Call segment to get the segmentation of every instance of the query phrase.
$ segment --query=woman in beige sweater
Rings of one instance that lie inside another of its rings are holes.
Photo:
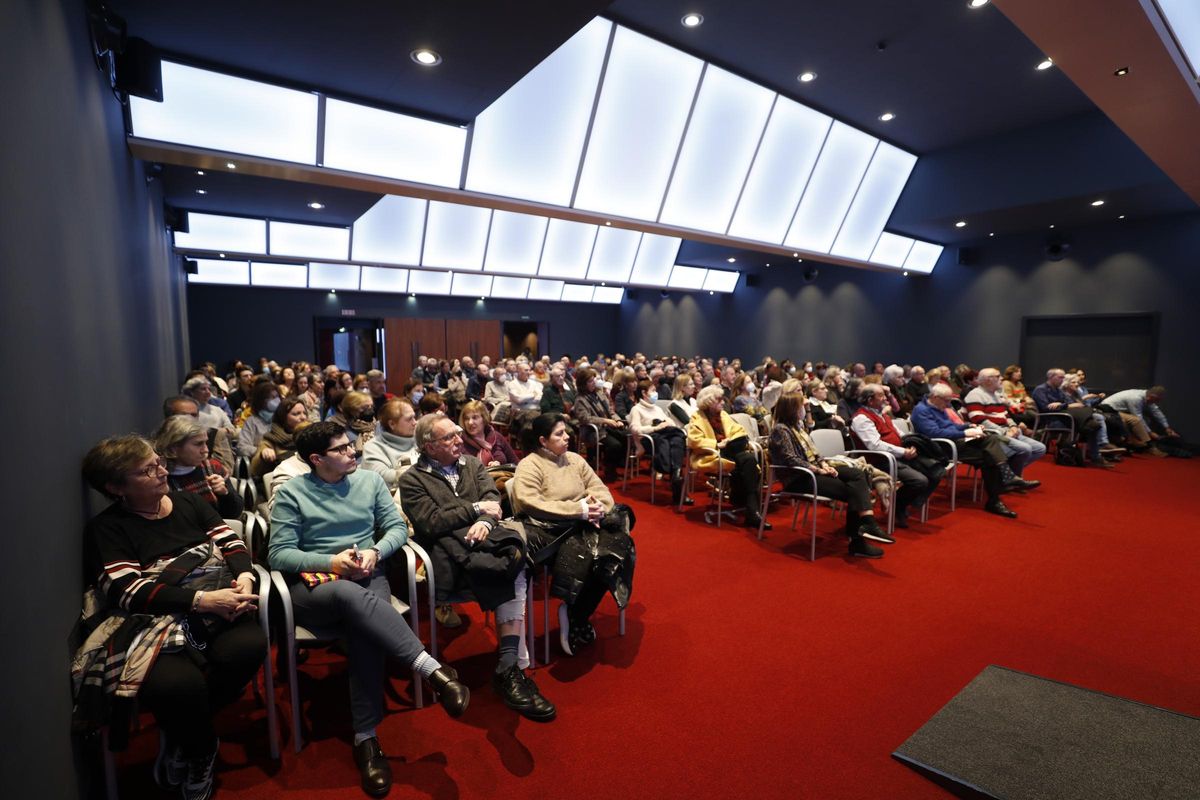
[[[531,421],[525,431],[525,449],[529,454],[519,462],[511,483],[514,513],[525,522],[531,552],[538,563],[553,560],[552,592],[566,602],[558,609],[561,648],[570,656],[595,640],[596,633],[589,620],[607,590],[611,592],[620,609],[628,605],[637,553],[629,533],[635,521],[628,506],[615,504],[611,493],[583,458],[569,450],[569,435],[564,415],[544,413]]]

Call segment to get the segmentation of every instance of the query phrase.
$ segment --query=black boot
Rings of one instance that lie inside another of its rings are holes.
[[[371,797],[383,797],[389,793],[392,783],[392,776],[390,765],[382,751],[376,737],[372,737],[354,746],[354,758],[360,772],[360,780],[363,791]]]
[[[871,544],[861,536],[856,536],[851,538],[849,546],[849,554],[854,557],[859,557],[877,559],[883,557],[883,550]]]
[[[469,705],[470,689],[459,681],[457,673],[452,667],[442,666],[430,675],[429,679],[437,699],[449,715],[454,718],[461,717]]]
[[[894,543],[895,539],[880,527],[875,519],[874,515],[865,515],[861,519],[858,525],[858,533],[865,538],[890,544]]]
[[[505,671],[493,673],[492,686],[505,705],[532,720],[540,722],[547,722],[556,718],[556,708],[544,698],[531,678],[527,677],[521,669],[515,664]]]

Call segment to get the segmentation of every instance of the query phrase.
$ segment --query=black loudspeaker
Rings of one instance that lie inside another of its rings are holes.
[[[969,247],[960,247],[957,251],[957,264],[963,266],[971,266],[978,263],[978,252],[977,248]]]
[[[1045,243],[1043,252],[1047,259],[1055,262],[1063,260],[1067,256],[1071,249],[1070,243],[1062,240],[1050,240]]]
[[[819,276],[819,269],[814,265],[810,265],[804,269],[803,276],[804,283],[812,283]]]
[[[185,273],[192,275],[198,274],[198,261],[184,257],[183,264]]]
[[[188,213],[168,204],[164,204],[163,213],[165,227],[175,232],[185,233],[189,232]]]
[[[625,293],[625,298],[632,300],[638,300],[638,294],[637,290],[633,289],[627,289]]]
[[[746,274],[745,279],[745,285],[752,288],[757,287],[760,283],[760,276],[753,274]]]
[[[122,51],[115,58],[115,88],[127,94],[158,102],[163,100],[161,60],[158,50],[145,40],[135,37],[127,38]]]

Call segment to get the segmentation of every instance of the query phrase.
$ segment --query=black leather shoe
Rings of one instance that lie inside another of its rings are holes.
[[[874,546],[860,536],[851,539],[849,546],[849,554],[854,557],[860,557],[874,559],[882,558],[884,552],[879,548]]]
[[[760,515],[755,513],[746,512],[744,525],[749,528],[753,528],[757,529],[760,525],[761,519]],[[772,524],[768,522],[762,522],[762,529],[765,531],[774,529],[773,528]]]
[[[392,785],[392,776],[390,765],[381,749],[377,737],[372,737],[354,746],[354,759],[359,769],[362,789],[368,795],[374,797],[382,797],[388,794]]]
[[[430,675],[429,679],[438,700],[449,715],[453,718],[461,717],[469,705],[470,691],[468,687],[458,681],[458,674],[452,667],[442,666]]]
[[[539,722],[548,722],[556,718],[556,708],[541,695],[535,683],[517,666],[514,665],[505,671],[494,673],[492,679],[492,686],[504,704],[531,720]]]
[[[1018,478],[1004,484],[1004,489],[1008,490],[1009,489],[1020,491],[1022,491],[1036,488],[1041,485],[1039,481],[1029,481]]]
[[[1008,518],[1017,518],[1017,513],[1008,508],[1003,502],[996,500],[986,504],[984,508],[986,512]]]

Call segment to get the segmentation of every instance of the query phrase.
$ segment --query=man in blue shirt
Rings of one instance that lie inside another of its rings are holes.
[[[380,798],[389,792],[392,780],[390,767],[374,730],[384,717],[385,660],[388,655],[420,672],[431,683],[442,705],[452,717],[461,716],[469,702],[469,691],[451,667],[444,667],[424,650],[423,645],[391,603],[391,590],[380,563],[401,549],[407,540],[407,528],[380,474],[358,469],[354,451],[343,427],[330,421],[309,425],[296,436],[297,455],[312,467],[312,472],[295,477],[281,487],[274,498],[269,553],[270,566],[285,573],[298,626],[341,630],[348,643],[350,702],[354,739],[354,754],[365,793]],[[376,542],[375,529],[383,531]]]

